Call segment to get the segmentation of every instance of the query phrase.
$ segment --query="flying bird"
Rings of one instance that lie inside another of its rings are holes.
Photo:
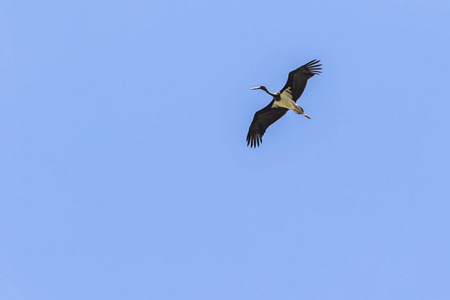
[[[262,86],[251,88],[251,90],[261,89],[273,97],[273,100],[265,107],[255,113],[252,123],[251,123],[247,137],[247,146],[254,147],[258,146],[262,142],[262,138],[267,128],[283,116],[288,110],[292,110],[298,114],[302,115],[309,119],[310,118],[296,102],[302,94],[306,86],[308,79],[321,73],[321,64],[319,64],[320,60],[313,60],[291,72],[290,71],[287,82],[281,90],[275,93],[269,92],[265,86]]]

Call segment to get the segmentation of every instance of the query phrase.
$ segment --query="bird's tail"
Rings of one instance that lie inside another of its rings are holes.
[[[296,104],[294,104],[294,106],[293,111],[297,113],[298,114],[304,114],[304,110],[299,106]]]

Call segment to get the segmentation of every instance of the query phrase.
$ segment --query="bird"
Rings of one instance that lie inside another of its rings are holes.
[[[275,93],[270,93],[264,85],[252,88],[251,90],[261,89],[273,97],[272,101],[264,108],[256,112],[250,126],[246,140],[247,142],[247,146],[254,147],[259,146],[262,142],[262,138],[267,128],[283,116],[289,109],[309,119],[311,117],[304,113],[303,108],[296,104],[296,102],[302,94],[306,86],[308,80],[315,75],[320,75],[322,64],[319,64],[320,60],[314,59],[289,73],[287,82],[281,90]]]

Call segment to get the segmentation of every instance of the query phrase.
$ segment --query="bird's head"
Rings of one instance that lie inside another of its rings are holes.
[[[266,90],[266,87],[264,86],[257,86],[259,87],[255,87],[251,88],[251,90],[255,90],[259,89]]]

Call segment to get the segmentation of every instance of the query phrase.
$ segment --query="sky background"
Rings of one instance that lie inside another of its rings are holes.
[[[293,299],[328,300],[371,299],[450,300],[450,145],[449,136],[450,2],[442,0],[340,1],[241,0],[211,1],[197,0],[131,1],[45,0],[41,1],[1,0],[0,13],[0,300],[161,299]],[[285,85],[288,72],[313,59],[322,59],[323,75],[312,77],[299,103],[312,120],[290,112],[267,130],[260,148],[250,149],[244,141],[253,115],[272,99],[266,93],[248,89],[263,84],[274,93]]]

